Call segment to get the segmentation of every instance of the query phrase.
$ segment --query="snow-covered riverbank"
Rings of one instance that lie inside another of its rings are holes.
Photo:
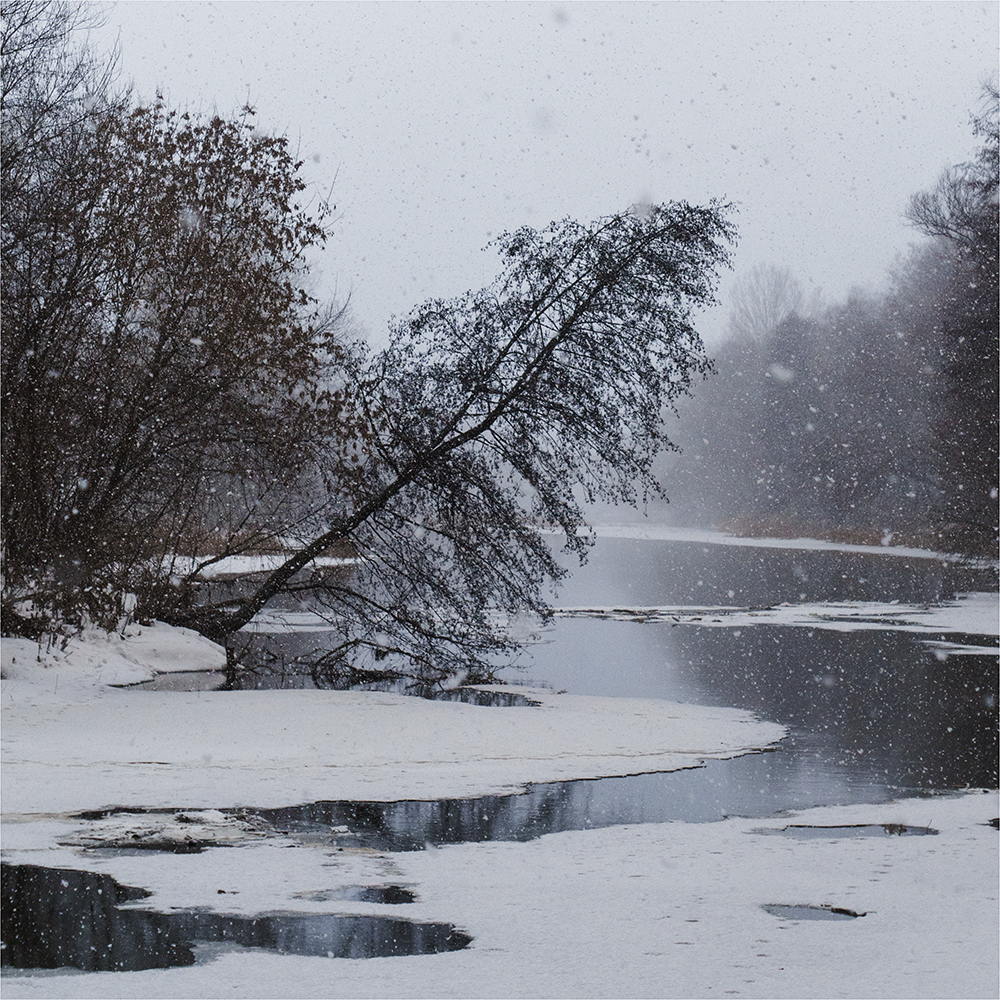
[[[235,950],[193,967],[135,972],[5,977],[7,998],[326,997],[995,997],[997,992],[997,833],[985,823],[996,814],[996,795],[972,793],[880,805],[817,809],[774,820],[733,819],[709,824],[669,823],[554,834],[531,842],[466,844],[403,854],[327,852],[318,847],[271,841],[191,855],[150,854],[86,859],[53,843],[58,824],[33,830],[34,849],[13,849],[12,861],[95,869],[155,892],[141,907],[206,907],[226,913],[295,912],[387,912],[417,920],[443,920],[456,924],[475,938],[466,950],[434,955],[357,961]],[[937,836],[839,836],[810,840],[758,833],[792,824],[824,825],[870,823],[932,825]],[[407,907],[322,903],[345,885],[388,883],[409,887],[418,899]],[[835,906],[865,915],[838,921],[792,920],[774,916],[761,907],[770,904]],[[18,824],[9,839],[18,848],[25,839]]]
[[[460,844],[406,853],[346,848],[244,828],[214,808],[293,804],[322,799],[433,798],[516,792],[526,783],[680,768],[765,748],[785,732],[742,711],[646,699],[596,698],[529,691],[539,707],[489,708],[371,693],[311,691],[165,692],[109,687],[144,680],[154,672],[219,668],[221,651],[194,634],[157,625],[124,640],[92,634],[52,651],[16,639],[3,642],[4,861],[93,871],[154,892],[149,899],[129,905],[163,910],[195,907],[222,913],[373,913],[454,924],[474,938],[468,949],[435,955],[355,960],[224,950],[192,967],[122,973],[4,975],[7,997],[409,997],[993,996],[997,989],[996,832],[986,823],[997,815],[996,795],[982,792],[802,812],[793,818],[621,826],[548,835],[527,843]],[[90,852],[81,846],[158,826],[196,832],[225,845],[198,854]],[[839,836],[807,841],[757,832],[790,824],[919,824],[939,831],[933,836]],[[345,886],[402,884],[417,897],[407,906],[342,901]],[[761,908],[770,904],[840,907],[864,915],[835,922],[779,918]],[[123,813],[90,821],[67,814],[116,806],[210,811],[161,817]]]
[[[784,727],[756,720],[747,712],[653,700],[591,698],[523,689],[539,706],[496,709],[371,692],[327,691],[156,692],[108,687],[145,679],[155,671],[222,667],[221,650],[193,633],[154,624],[127,640],[95,634],[46,652],[24,639],[4,642],[3,732],[5,764],[4,813],[60,813],[117,805],[188,808],[289,805],[323,799],[429,799],[515,792],[524,784],[678,769],[763,748],[782,738]]]

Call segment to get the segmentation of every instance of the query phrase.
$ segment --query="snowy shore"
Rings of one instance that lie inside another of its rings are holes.
[[[222,667],[222,650],[191,632],[156,624],[125,640],[93,633],[47,653],[26,639],[3,642],[4,813],[64,813],[123,804],[135,807],[208,808],[290,805],[322,799],[428,799],[517,792],[523,784],[673,770],[764,748],[785,736],[784,727],[756,720],[748,712],[652,700],[593,698],[522,689],[539,707],[488,708],[371,692],[298,690],[219,692],[158,692],[108,687],[145,680],[156,671]]]
[[[402,854],[327,853],[317,847],[268,842],[196,854],[82,859],[32,830],[33,850],[14,827],[11,861],[93,869],[155,892],[139,905],[161,908],[202,906],[225,912],[318,912],[331,906],[309,900],[334,895],[339,886],[390,882],[412,888],[418,901],[403,908],[410,919],[451,921],[474,937],[468,949],[436,955],[358,960],[233,951],[192,967],[135,972],[4,976],[4,994],[10,998],[65,998],[655,997],[813,997],[988,998],[997,996],[997,832],[985,823],[997,813],[995,794],[973,793],[879,805],[816,809],[777,819],[640,825],[547,835],[533,842],[465,844]],[[910,823],[932,825],[938,835],[842,837],[806,841],[759,832],[794,824]],[[837,906],[865,915],[840,921],[796,920],[774,916],[761,907],[770,904]],[[386,912],[377,904],[339,904],[343,912]]]
[[[468,949],[435,955],[354,960],[248,951],[216,951],[195,966],[135,972],[4,974],[6,997],[872,997],[988,997],[997,995],[997,907],[996,794],[982,792],[805,811],[792,817],[640,825],[551,834],[527,843],[460,844],[405,853],[342,848],[238,830],[220,807],[299,804],[323,798],[379,800],[516,793],[527,783],[676,769],[765,748],[784,736],[783,728],[740,711],[641,699],[593,698],[524,690],[540,705],[497,709],[372,693],[311,691],[165,692],[113,687],[146,679],[156,672],[220,668],[221,650],[194,634],[156,624],[125,640],[91,633],[54,650],[16,639],[3,642],[4,861],[100,872],[154,894],[130,906],[167,911],[177,906],[240,914],[404,911],[407,920],[451,922],[474,938]],[[128,813],[90,821],[68,814],[112,806],[205,810],[173,819],[229,843],[197,854],[88,852],[86,844],[153,820]],[[775,832],[791,824],[897,824],[933,827],[930,836],[840,836],[805,841]],[[406,907],[328,901],[347,885],[404,884],[417,898]],[[776,917],[762,907],[773,904],[836,907],[863,915],[834,922]]]

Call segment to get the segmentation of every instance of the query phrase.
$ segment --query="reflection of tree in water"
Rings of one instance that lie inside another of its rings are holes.
[[[91,872],[48,869],[34,866],[3,865],[3,965],[24,968],[59,968],[65,966],[92,971],[126,971],[194,964],[194,955],[181,938],[170,930],[166,914],[137,910],[121,910],[117,904],[151,895],[147,891],[118,884],[112,877]]]
[[[432,801],[361,802],[341,801],[318,802],[300,806],[256,811],[277,828],[302,833],[332,833],[338,843],[358,842],[377,849],[401,851],[423,849],[426,845],[497,840],[504,841],[527,841],[551,832],[584,828],[589,825],[586,815],[587,782],[563,782],[531,786],[525,793]]]
[[[538,703],[514,691],[484,691],[471,687],[445,687],[438,683],[424,683],[391,670],[383,671],[356,668],[344,651],[329,646],[333,632],[254,633],[230,644],[229,654],[237,659],[239,666],[225,687],[229,690],[291,689],[314,688],[324,690],[349,690],[399,693],[427,699],[456,701],[486,707],[528,707]],[[467,683],[473,683],[476,678],[466,678]]]
[[[344,650],[337,647],[337,635],[333,632],[284,632],[280,633],[257,633],[233,638],[226,653],[238,668],[232,671],[226,688],[236,690],[312,688],[330,690],[404,691],[427,697],[431,696],[431,687],[410,682],[397,672],[357,668]]]

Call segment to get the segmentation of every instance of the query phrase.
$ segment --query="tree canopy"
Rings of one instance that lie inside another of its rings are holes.
[[[959,546],[976,551],[995,552],[998,538],[997,504],[1000,466],[998,418],[1000,414],[1000,344],[998,340],[1000,293],[1000,219],[998,215],[998,189],[1000,185],[1000,95],[995,80],[982,88],[979,111],[972,118],[973,131],[982,141],[974,160],[946,169],[932,190],[915,195],[910,204],[909,219],[919,230],[948,247],[950,264],[939,316],[945,386],[941,411],[934,425],[934,448],[942,485],[936,508]]]
[[[204,119],[112,95],[106,75],[71,40],[78,23],[64,4],[16,3],[4,6],[6,47],[29,56],[4,61],[2,292],[4,567],[7,595],[24,594],[39,612],[46,605],[112,620],[122,611],[107,595],[142,590],[165,580],[164,562],[181,549],[193,555],[224,550],[237,538],[260,545],[303,516],[302,482],[312,471],[318,447],[329,453],[344,390],[334,371],[342,349],[329,316],[303,290],[306,252],[326,240],[325,205],[310,212],[301,203],[306,188],[285,139],[256,133],[249,107],[235,120]]]
[[[655,455],[671,445],[664,432],[663,412],[709,364],[690,312],[712,301],[716,270],[728,262],[726,245],[735,236],[724,205],[698,207],[677,203],[609,216],[587,225],[567,220],[538,231],[526,227],[499,238],[503,272],[491,286],[450,301],[429,301],[394,328],[391,346],[356,363],[350,380],[367,423],[357,476],[339,496],[340,512],[251,595],[218,607],[201,607],[177,620],[220,637],[237,630],[283,589],[305,589],[325,603],[342,636],[328,660],[330,672],[356,670],[362,663],[427,680],[465,670],[478,677],[490,673],[493,656],[515,651],[508,627],[521,612],[546,615],[545,585],[563,575],[542,530],[558,530],[569,550],[582,555],[587,546],[581,503],[598,498],[627,503],[660,490],[652,474]],[[298,575],[331,545],[347,542],[361,559],[350,580]]]

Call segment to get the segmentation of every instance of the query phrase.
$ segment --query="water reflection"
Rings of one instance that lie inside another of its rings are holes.
[[[858,780],[907,788],[995,787],[997,780],[997,686],[996,657],[969,655],[941,660],[913,634],[883,630],[848,632],[760,626],[738,629],[567,619],[557,621],[537,648],[527,677],[583,694],[653,697],[743,708],[792,727],[794,735],[828,736],[829,763],[852,767]]]
[[[840,805],[887,801],[902,791],[871,771],[862,771],[854,763],[835,763],[829,738],[803,734],[784,741],[777,750],[723,761],[709,761],[705,767],[680,771],[534,785],[523,794],[433,801],[326,801],[256,812],[279,830],[333,847],[407,851],[451,843],[494,841],[526,841],[549,833],[599,828],[621,824],[718,821],[728,816],[766,817],[785,810],[798,810],[820,805]]]
[[[872,552],[841,552],[833,550],[804,550],[621,538],[599,538],[584,567],[573,571],[559,594],[558,603],[565,606],[599,605],[649,606],[674,604],[759,606],[764,608],[781,602],[862,601],[939,602],[952,599],[958,592],[997,589],[996,568],[977,568],[934,558],[912,558]]]
[[[2,965],[19,968],[74,968],[86,971],[130,971],[191,965],[196,961],[195,944],[218,943],[228,947],[252,947],[293,954],[345,958],[362,958],[437,953],[466,947],[472,938],[448,924],[415,922],[391,917],[300,913],[282,913],[247,916],[185,910],[163,913],[119,906],[123,902],[147,897],[150,893],[120,884],[108,876],[83,871],[51,869],[25,865],[3,865]]]

